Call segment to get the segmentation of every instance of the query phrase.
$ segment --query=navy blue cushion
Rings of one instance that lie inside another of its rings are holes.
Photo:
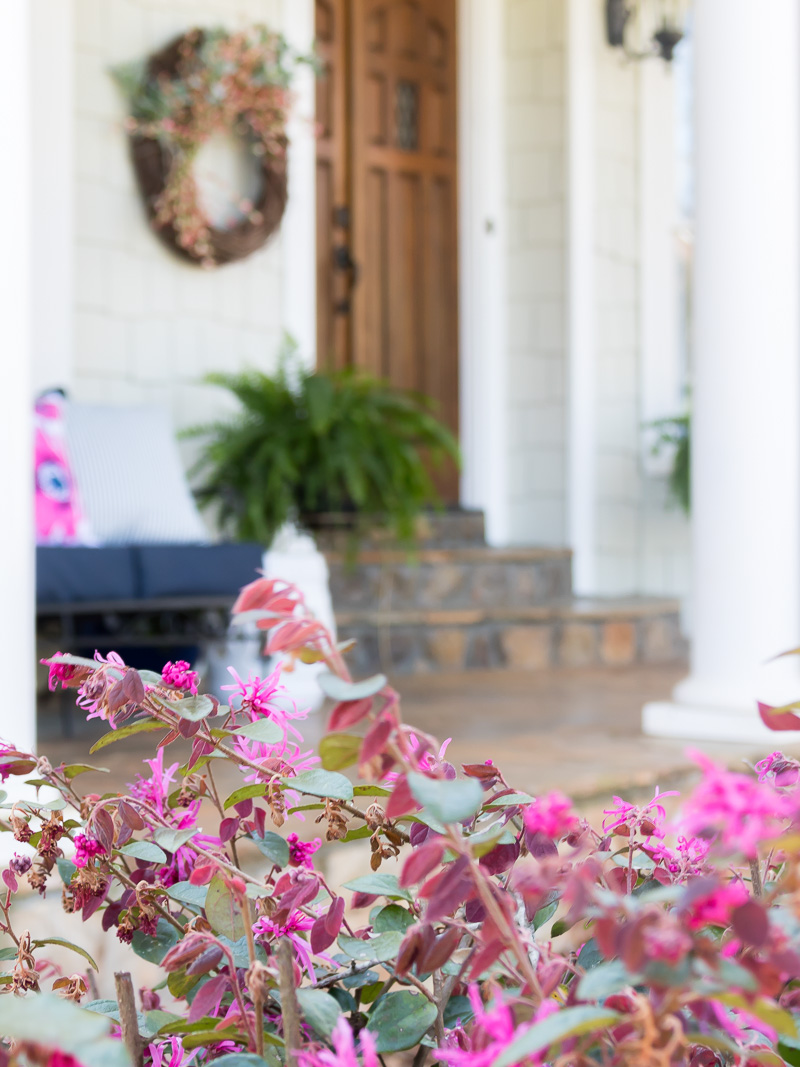
[[[256,579],[262,565],[263,547],[249,542],[212,545],[154,545],[138,546],[135,550],[139,573],[139,595],[145,599],[184,596],[235,596],[241,587]]]
[[[39,546],[36,550],[36,594],[38,604],[131,600],[138,596],[137,573],[133,551],[127,547],[85,547]]]

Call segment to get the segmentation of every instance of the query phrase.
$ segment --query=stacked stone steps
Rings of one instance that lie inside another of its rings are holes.
[[[429,517],[419,531],[417,550],[412,554],[375,534],[361,546],[356,557],[347,549],[346,534],[334,532],[322,540],[330,570],[332,595],[340,637],[358,641],[348,658],[358,676],[382,670],[391,675],[418,672],[503,668],[541,670],[553,667],[622,666],[640,663],[667,663],[684,658],[686,649],[680,631],[678,602],[640,598],[589,601],[572,598],[571,552],[566,549],[532,548],[489,548],[483,540],[483,517],[478,511]]]

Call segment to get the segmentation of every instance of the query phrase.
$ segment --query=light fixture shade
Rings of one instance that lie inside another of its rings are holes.
[[[623,47],[625,40],[625,29],[631,13],[627,5],[627,0],[607,0],[606,7],[607,39],[610,47]]]

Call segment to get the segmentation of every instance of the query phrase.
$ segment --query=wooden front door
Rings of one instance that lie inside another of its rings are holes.
[[[419,390],[435,399],[440,417],[458,433],[458,332],[456,0],[316,0],[318,46],[324,69],[317,88],[318,144],[317,191],[318,358],[321,365],[356,365],[403,388]],[[457,499],[457,479],[453,471],[442,488],[451,503]]]

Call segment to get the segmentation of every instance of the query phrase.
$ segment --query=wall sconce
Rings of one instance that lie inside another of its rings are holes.
[[[626,0],[606,0],[606,28],[608,44],[613,47],[622,49],[630,59],[641,59],[659,57],[668,63],[672,61],[676,48],[684,36],[685,0],[633,0],[633,4]],[[626,31],[629,21],[639,7],[654,8],[655,24],[658,27],[652,35],[652,48],[642,51],[633,50],[626,44]]]

